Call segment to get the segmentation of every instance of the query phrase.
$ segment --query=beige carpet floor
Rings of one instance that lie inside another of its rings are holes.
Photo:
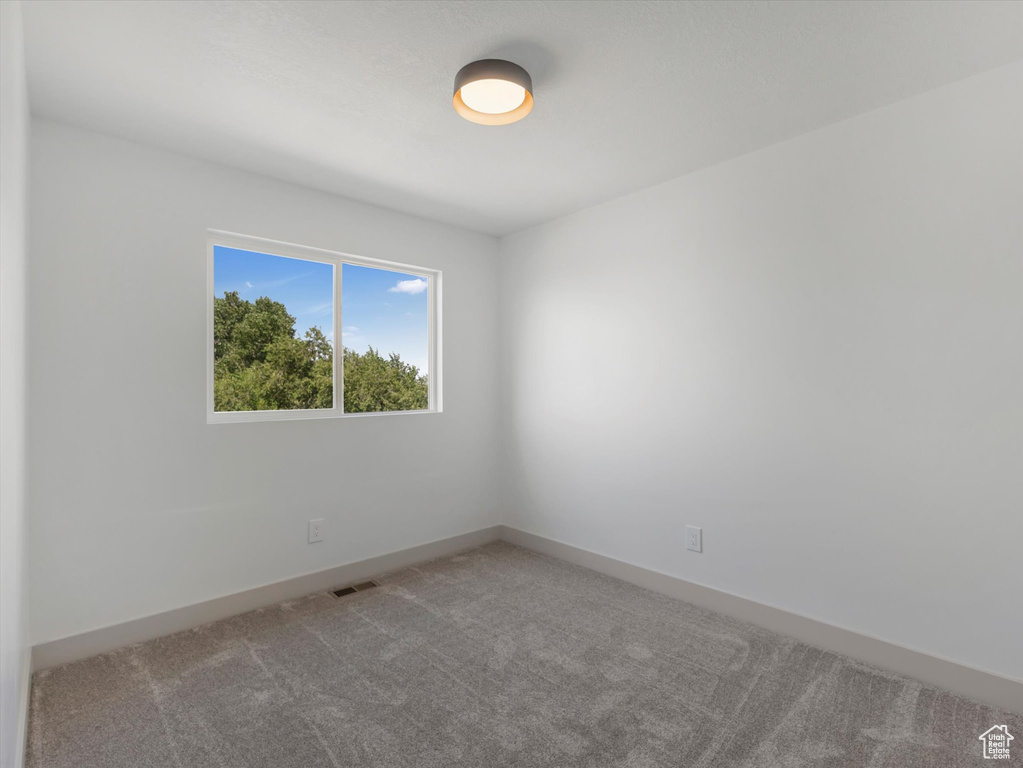
[[[500,543],[383,576],[380,587],[341,598],[322,593],[40,673],[33,679],[28,760],[29,768],[284,768],[508,766],[751,767],[838,766],[884,768],[986,766],[978,736],[993,724],[1007,724],[1021,752],[1006,764],[1023,763],[1023,718],[1010,714],[560,561]]]

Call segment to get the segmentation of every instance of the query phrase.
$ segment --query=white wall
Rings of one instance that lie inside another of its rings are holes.
[[[28,680],[28,656],[26,478],[26,433],[25,429],[27,360],[26,353],[26,247],[28,136],[29,116],[23,52],[20,2],[0,2],[0,767],[11,768],[22,763]]]
[[[39,643],[492,525],[500,519],[495,495],[497,394],[496,240],[486,237],[62,125],[33,122],[30,294],[30,500],[32,511],[32,640]],[[220,229],[444,270],[444,413],[213,426],[206,424],[206,228]],[[327,519],[327,541],[312,546],[306,542],[308,519]]]
[[[505,359],[509,525],[1000,674],[1023,679],[1023,616],[1015,606],[1023,586],[1023,182],[1023,64],[1015,64],[506,238],[502,242],[502,321]],[[684,524],[704,527],[704,554],[684,551]]]

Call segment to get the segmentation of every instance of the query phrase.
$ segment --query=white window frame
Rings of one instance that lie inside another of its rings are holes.
[[[441,331],[441,309],[442,271],[413,265],[366,257],[211,229],[208,233],[207,247],[207,424],[229,423],[408,415],[438,413],[442,412]],[[333,353],[333,407],[328,409],[308,409],[220,412],[214,410],[214,248],[220,246],[284,257],[334,265]],[[428,408],[423,410],[345,413],[343,397],[343,359],[341,290],[343,264],[386,270],[428,278],[428,315],[429,361]]]

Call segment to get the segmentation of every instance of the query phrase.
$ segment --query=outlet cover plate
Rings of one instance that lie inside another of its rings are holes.
[[[694,526],[686,526],[686,550],[697,552],[702,552],[702,528]]]
[[[315,519],[308,522],[308,542],[311,543],[323,542],[324,536],[325,521],[322,519]]]

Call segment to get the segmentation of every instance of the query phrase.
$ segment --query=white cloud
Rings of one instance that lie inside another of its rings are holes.
[[[296,274],[262,284],[260,289],[267,288],[280,287],[295,281],[303,279],[314,273],[311,272],[306,272],[304,273]]]
[[[254,287],[254,286],[251,282],[247,281],[245,283],[245,288],[250,289]]]
[[[304,311],[307,313],[317,315],[326,313],[333,310],[333,302],[328,302],[311,306]]]
[[[417,278],[418,279],[400,281],[394,286],[388,289],[389,292],[416,295],[426,291],[428,287],[428,283],[425,279]]]
[[[351,325],[347,326],[343,329],[342,338],[351,337],[357,334],[360,329],[357,326]]]

